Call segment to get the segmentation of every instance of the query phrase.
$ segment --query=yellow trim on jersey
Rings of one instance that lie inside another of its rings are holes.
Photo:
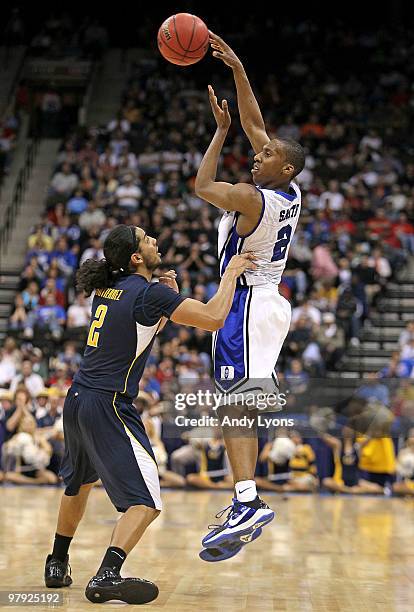
[[[131,371],[136,361],[140,356],[146,349],[157,332],[160,326],[162,319],[160,319],[157,327],[153,335],[145,346],[140,353],[135,356],[128,370],[125,381],[124,386],[122,393],[126,393],[128,379]]]
[[[115,404],[117,393],[116,391],[113,398],[113,406],[116,414],[118,418],[121,422],[126,432],[139,444],[148,455],[154,462],[158,469],[157,463],[156,462],[149,452],[145,448],[141,443],[133,434],[127,426],[120,416],[118,412]]]

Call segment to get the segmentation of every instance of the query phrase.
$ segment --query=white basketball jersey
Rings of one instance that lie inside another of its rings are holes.
[[[250,251],[254,252],[258,258],[255,262],[257,269],[246,271],[239,279],[240,285],[261,285],[269,283],[279,285],[286,263],[291,242],[297,225],[301,207],[301,193],[297,184],[291,183],[289,193],[268,189],[257,188],[262,197],[263,206],[260,218],[256,226],[248,235],[239,236],[236,227],[240,213],[235,211],[225,212],[218,227],[218,250],[220,266],[220,274],[223,274],[232,256]]]

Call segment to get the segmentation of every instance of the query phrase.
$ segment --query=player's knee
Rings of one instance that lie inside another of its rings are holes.
[[[161,511],[161,509],[147,508],[147,513],[148,523],[150,523],[154,521],[160,515]]]
[[[161,509],[152,508],[152,507],[143,506],[145,513],[147,519],[149,523],[153,521],[160,515],[161,511]]]
[[[91,483],[82,484],[80,487],[80,491],[85,491],[89,490],[95,486],[96,482],[93,482]]]
[[[130,506],[127,511],[131,518],[136,521],[138,525],[143,523],[147,526],[151,524],[160,514],[161,510],[144,505]]]

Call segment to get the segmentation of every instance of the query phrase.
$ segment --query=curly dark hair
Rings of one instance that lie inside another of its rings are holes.
[[[130,262],[131,255],[139,250],[139,241],[136,235],[135,226],[119,225],[110,231],[104,243],[103,249],[105,258],[99,261],[89,259],[85,261],[77,272],[76,277],[77,290],[84,291],[87,298],[95,289],[111,287],[118,277],[131,271]]]

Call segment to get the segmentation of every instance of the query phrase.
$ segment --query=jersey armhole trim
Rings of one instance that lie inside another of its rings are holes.
[[[237,219],[234,226],[235,230],[235,232],[239,237],[244,239],[250,236],[256,231],[260,224],[262,220],[265,210],[265,198],[263,192],[257,187],[254,188],[260,193],[262,200],[262,207],[260,215],[258,220],[256,224],[252,230],[248,233],[242,235],[237,232]]]

